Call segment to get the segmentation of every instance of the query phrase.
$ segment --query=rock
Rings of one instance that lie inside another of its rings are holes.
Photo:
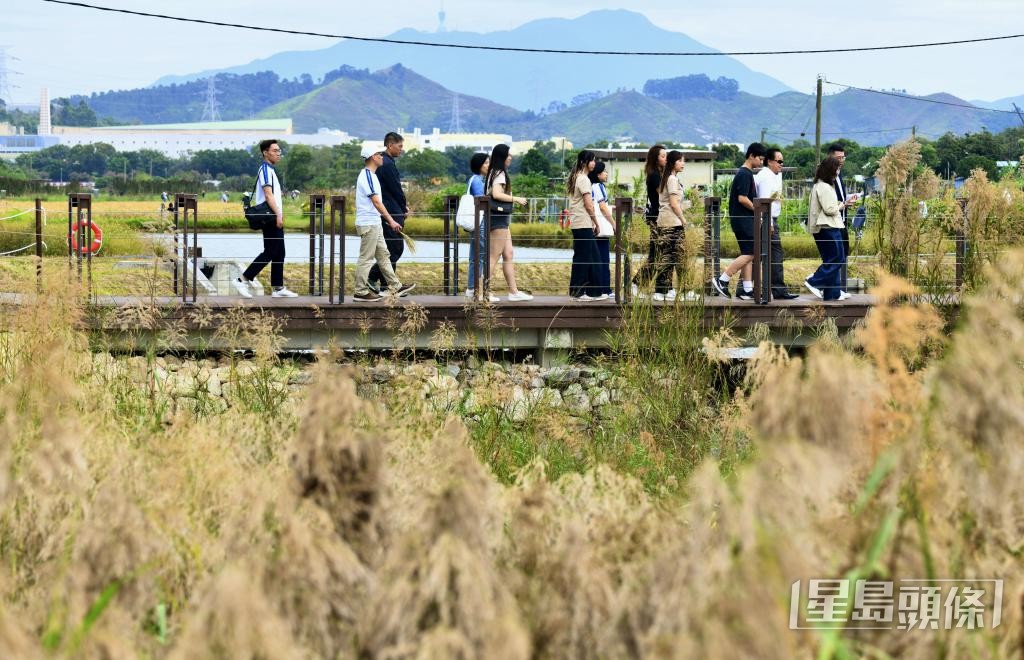
[[[542,377],[538,376],[534,376],[530,381],[530,387],[533,389],[540,389],[545,387],[545,381]]]
[[[609,393],[605,388],[595,387],[588,391],[588,396],[590,397],[592,405],[595,407],[607,406],[611,401]]]
[[[573,383],[566,388],[563,394],[563,399],[567,407],[575,413],[580,414],[589,413],[591,410],[591,402],[590,398],[579,383]]]
[[[564,403],[561,391],[553,388],[544,388],[530,391],[527,396],[530,403],[531,407],[541,406],[553,408],[559,408],[563,407]]]
[[[549,386],[565,386],[577,382],[580,377],[580,371],[578,368],[558,366],[560,367],[554,367],[546,371],[541,371],[540,374]]]
[[[584,387],[588,389],[596,387],[600,383],[596,377],[588,377],[590,378],[585,378],[581,381]]]
[[[450,364],[446,367],[446,371],[452,378],[458,378],[462,370],[460,367],[454,364]]]
[[[289,383],[295,385],[310,385],[313,381],[313,373],[307,370],[300,370],[289,375]]]
[[[513,388],[511,396],[505,407],[505,412],[513,422],[522,423],[528,418],[531,407],[531,403],[527,396],[526,392],[520,387],[517,386]]]
[[[470,355],[466,361],[466,367],[471,370],[480,369],[480,362],[478,358],[474,355]]]

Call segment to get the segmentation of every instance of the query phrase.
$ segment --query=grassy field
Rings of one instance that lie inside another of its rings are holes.
[[[166,357],[150,353],[123,360],[89,350],[77,290],[55,277],[34,305],[4,316],[0,343],[0,646],[8,657],[457,657],[474,658],[667,657],[1016,657],[1022,620],[1019,511],[1024,507],[1024,457],[1018,412],[1024,407],[1024,345],[995,338],[1023,336],[1024,256],[1002,261],[983,294],[968,301],[958,327],[948,333],[933,308],[906,300],[912,288],[888,277],[875,288],[881,303],[847,342],[827,331],[803,358],[765,344],[744,376],[710,360],[732,339],[726,331],[700,345],[692,312],[680,306],[652,325],[640,306],[611,354],[596,364],[615,391],[613,402],[586,416],[539,401],[521,422],[506,412],[515,388],[500,365],[482,366],[471,381],[448,376],[445,353],[382,386],[340,355],[322,355],[305,387],[292,384],[296,366],[280,360],[274,326],[260,317],[237,318],[223,336],[261,338],[252,361],[229,351],[219,363],[175,361],[173,331],[165,339]],[[886,579],[972,579],[980,576],[1005,580],[1002,625],[978,630],[791,630],[788,596],[793,581],[813,578]],[[213,366],[223,373],[228,407],[211,407]]]

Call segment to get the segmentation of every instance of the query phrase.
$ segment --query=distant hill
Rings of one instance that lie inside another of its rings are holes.
[[[292,117],[296,132],[314,132],[321,127],[338,128],[358,136],[380,136],[399,127],[409,128],[420,127],[427,131],[437,126],[447,131],[453,105],[453,93],[436,83],[400,65],[396,65],[384,70],[364,75],[360,72],[344,73],[331,82],[310,92],[272,106],[259,113],[259,117],[276,118]],[[478,97],[462,96],[459,101],[461,123],[465,131],[499,131],[502,127],[527,123],[534,116]]]
[[[1015,104],[1024,110],[1024,94],[1017,96],[1004,98],[993,101],[984,101],[976,100],[970,102],[980,107],[1001,110],[1013,110],[1012,105]]]
[[[538,110],[557,100],[568,103],[575,96],[599,90],[640,89],[647,79],[702,73],[714,78],[721,76],[736,80],[743,91],[764,96],[790,90],[788,86],[767,75],[752,70],[732,57],[604,57],[476,51],[344,41],[320,50],[283,52],[243,65],[180,76],[166,76],[156,81],[155,85],[179,84],[221,72],[241,74],[270,70],[288,79],[307,74],[318,77],[342,64],[375,70],[400,62],[449,89],[465,95],[487,98],[516,108]],[[430,33],[407,29],[391,34],[388,38],[442,43],[537,48],[628,50],[684,52],[718,52],[683,34],[656,27],[644,15],[624,10],[600,10],[572,19],[543,19],[529,22],[512,30],[485,33],[464,31]],[[449,21],[458,19],[450,12]],[[514,12],[514,4],[505,7]]]
[[[543,139],[562,134],[580,144],[619,138],[644,142],[667,140],[705,144],[720,142],[746,143],[758,138],[764,128],[770,141],[786,144],[802,136],[813,138],[815,97],[788,91],[768,98],[737,90],[730,80],[697,75],[645,81],[643,87],[657,97],[630,90],[595,96],[591,100],[548,114],[525,112],[473,95],[460,95],[460,120],[464,131],[507,133],[518,139]],[[298,132],[313,132],[322,127],[344,130],[358,137],[379,136],[398,127],[449,130],[455,92],[398,63],[377,72],[345,66],[327,72],[319,83],[307,74],[283,81],[273,72],[216,75],[222,119],[291,117]],[[867,145],[887,144],[908,135],[914,125],[920,135],[934,138],[948,131],[959,134],[987,129],[995,132],[1018,124],[1017,116],[923,102],[851,89],[823,98],[823,129],[825,141],[845,136]],[[154,123],[199,121],[207,83],[199,82],[99,94],[84,98],[98,115],[124,122]],[[959,105],[967,102],[947,94],[925,97]]]

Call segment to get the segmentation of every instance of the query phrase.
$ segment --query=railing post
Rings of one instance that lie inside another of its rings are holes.
[[[69,255],[69,270],[72,265],[72,255],[74,254],[77,265],[77,274],[80,281],[82,274],[84,260],[86,268],[87,286],[90,298],[92,293],[91,251],[92,238],[91,195],[87,193],[69,193],[68,198],[68,233]],[[72,233],[78,245],[77,251],[72,244]]]
[[[633,211],[633,198],[626,196],[616,197],[614,204],[615,228],[615,281],[614,294],[616,303],[625,303],[631,301],[631,288],[629,280],[629,264],[631,259],[627,257],[624,270],[623,265],[623,236],[628,235],[627,227]]]
[[[43,230],[43,211],[41,198],[36,197],[35,200],[35,248],[36,262],[37,290],[41,292],[42,288],[43,247]]]
[[[179,213],[182,220],[182,232],[184,240],[184,246],[182,260],[181,294],[183,304],[195,303],[197,299],[198,275],[198,224],[197,220],[198,210],[198,196],[194,194],[175,193],[174,197],[175,211],[175,225],[177,229]],[[192,279],[191,284],[192,294],[191,301],[188,300],[189,280],[189,266],[188,262],[190,255],[192,260]],[[190,216],[192,229],[192,243],[190,248],[189,241]]]
[[[958,201],[961,213],[962,220],[957,229],[955,235],[955,285],[957,292],[961,291],[964,284],[966,265],[969,247],[967,238],[968,226],[968,198],[961,198],[956,201]]]
[[[308,201],[310,222],[309,229],[309,294],[315,296],[323,295],[324,220],[325,194],[311,194]],[[317,236],[319,236],[319,260],[317,256]],[[319,261],[319,278],[317,278],[317,265]]]
[[[451,241],[454,222],[453,222],[459,200],[459,196],[449,195],[445,197],[445,206],[443,240],[443,283],[442,285],[443,295],[453,295],[456,293],[452,285]],[[457,260],[454,266],[457,272]]]
[[[704,241],[704,287],[706,296],[718,295],[711,283],[712,278],[717,277],[721,270],[720,258],[721,204],[721,197],[704,197],[705,236]]]
[[[483,253],[481,261],[482,269],[477,269],[477,285],[474,290],[474,296],[477,301],[490,300],[490,196],[484,195],[474,197],[474,210],[475,236],[472,240],[478,240],[479,232],[484,230]]]
[[[768,304],[771,300],[771,198],[756,198],[754,202],[754,258],[752,266],[753,272],[754,301],[759,304]]]
[[[334,255],[335,237],[335,227],[336,217],[340,216],[340,238],[339,242],[340,252],[340,273],[338,282],[339,288],[338,304],[344,303],[345,287],[345,237],[346,233],[345,222],[345,196],[333,194],[330,198],[330,209],[331,245],[329,287],[329,303],[334,303],[334,277],[335,259]]]

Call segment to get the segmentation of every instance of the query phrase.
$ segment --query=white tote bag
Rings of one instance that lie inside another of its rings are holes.
[[[471,184],[472,178],[466,192],[460,199],[457,207],[456,216],[456,223],[458,227],[468,232],[474,232],[476,228],[475,225],[475,201],[474,196],[470,194]]]
[[[601,213],[600,208],[596,209],[598,229],[596,236],[599,238],[610,238],[614,236],[614,229],[611,222]],[[601,202],[607,203],[607,193],[602,183],[596,183],[593,188],[599,190],[602,198],[598,201],[594,195],[595,202],[595,206],[599,206]]]

